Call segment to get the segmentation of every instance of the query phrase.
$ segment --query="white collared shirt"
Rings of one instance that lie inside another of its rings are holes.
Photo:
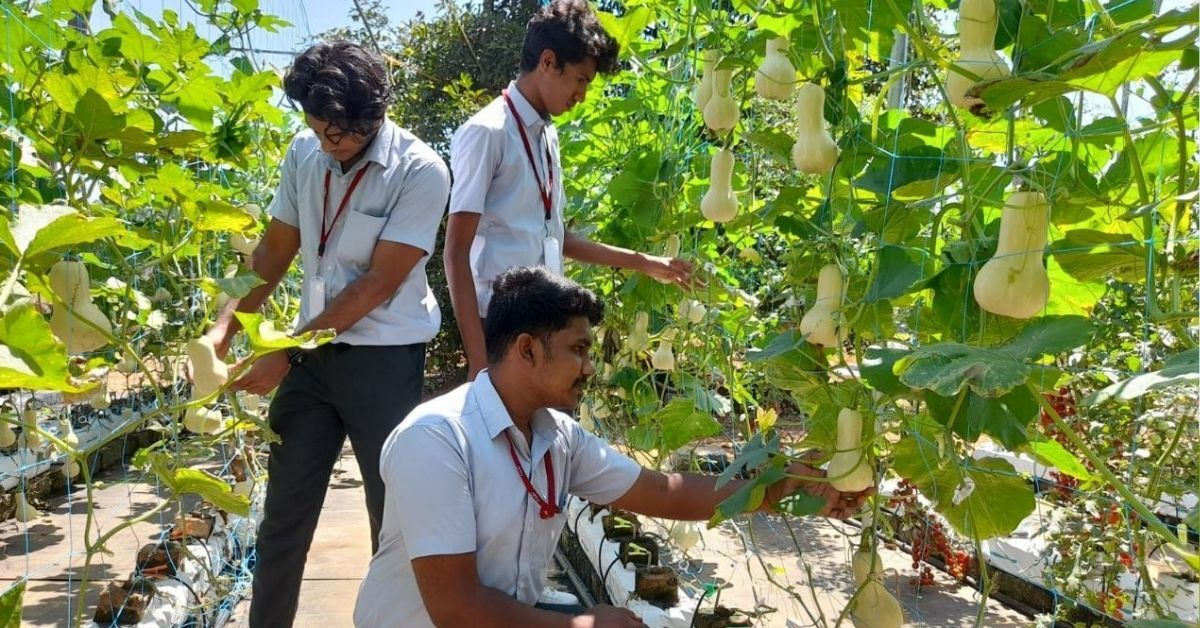
[[[373,251],[379,239],[405,244],[424,250],[426,255],[414,266],[395,294],[334,339],[338,342],[360,345],[399,345],[427,342],[435,336],[441,323],[440,311],[427,279],[426,264],[435,247],[437,231],[444,213],[449,189],[449,175],[443,160],[425,143],[387,119],[362,159],[345,174],[338,162],[320,150],[320,139],[309,129],[295,135],[281,167],[281,179],[268,213],[274,218],[300,229],[301,259],[304,277],[302,306],[296,328],[303,326],[368,269]],[[332,230],[324,256],[317,255],[321,232],[325,174],[330,173],[327,219],[331,221],[351,182],[362,168],[368,168]],[[322,294],[324,303],[315,303]]]
[[[546,147],[550,150],[554,180],[551,219],[546,221],[543,202],[516,122],[503,97],[499,96],[460,126],[451,138],[450,158],[453,180],[450,213],[466,212],[482,214],[471,249],[470,260],[481,317],[485,316],[495,277],[513,267],[545,264],[543,240],[548,236],[558,239],[558,259],[562,260],[564,191],[557,131],[552,123],[539,115],[513,82],[509,84],[508,93],[523,122],[544,186],[546,175]]]
[[[550,451],[557,493],[555,503],[565,505],[567,493],[602,504],[612,503],[632,487],[642,467],[587,431],[565,413],[540,409],[532,421],[532,456],[522,433],[513,423],[485,369],[471,382],[415,408],[384,443],[379,466],[386,487],[384,512],[379,548],[360,587],[354,615],[356,627],[398,626],[417,627],[433,626],[418,590],[410,560],[424,556],[474,553],[480,582],[532,606],[544,586],[543,577],[565,522],[565,513],[541,520],[537,502],[530,497],[514,466],[505,433],[511,437],[523,467],[539,496],[547,496],[547,480],[543,454]]]

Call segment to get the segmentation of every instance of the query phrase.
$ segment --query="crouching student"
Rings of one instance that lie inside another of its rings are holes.
[[[398,626],[642,626],[642,621],[627,609],[599,605],[576,617],[534,607],[543,587],[544,574],[564,525],[567,494],[654,517],[688,520],[708,520],[717,505],[743,484],[737,479],[717,489],[715,476],[664,473],[644,468],[583,428],[567,413],[578,405],[586,380],[594,373],[590,359],[591,327],[602,320],[602,305],[591,292],[545,268],[522,267],[505,272],[497,278],[484,325],[488,366],[471,382],[415,408],[385,442],[380,462],[386,497],[380,545],[359,592],[354,618],[359,627]],[[823,481],[804,482],[805,491],[827,500],[821,514],[841,518],[856,512],[868,493],[840,493]],[[769,487],[765,501],[768,506],[799,489],[805,477],[820,478],[824,472],[798,462],[789,468],[790,476]]]

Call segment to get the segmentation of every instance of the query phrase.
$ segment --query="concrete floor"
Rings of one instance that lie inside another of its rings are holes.
[[[779,518],[758,516],[705,532],[705,543],[691,551],[687,571],[703,582],[721,582],[733,585],[722,593],[721,604],[747,610],[760,604],[777,610],[760,617],[758,626],[813,626],[808,613],[820,609],[828,617],[836,617],[851,589],[847,573],[850,527],[809,520],[795,526],[804,553],[799,557]],[[296,626],[320,628],[350,627],[356,591],[369,561],[370,548],[360,478],[353,456],[347,447],[335,470],[305,571]],[[30,581],[25,599],[24,626],[63,626],[77,603],[76,593],[82,571],[83,500],[77,494],[70,504],[64,496],[51,504],[46,516],[27,525],[10,520],[0,523],[0,591],[12,580],[28,574]],[[943,626],[973,626],[977,606],[973,592],[938,572],[938,585],[917,596],[907,582],[907,576],[890,576],[887,583],[904,606],[910,625]],[[105,527],[131,514],[143,513],[159,501],[153,487],[122,471],[108,473],[95,495],[97,520]],[[99,556],[90,569],[91,577],[102,581],[127,577],[138,549],[175,516],[166,512],[117,535],[108,544],[113,554]],[[1029,625],[1027,619],[992,602],[984,626]],[[884,552],[885,567],[909,573],[902,552]],[[245,627],[249,604],[246,600],[235,608],[232,626]],[[768,576],[800,593],[804,605],[769,580]],[[90,617],[99,586],[92,587],[84,616]],[[752,543],[763,562],[746,558],[745,546]]]

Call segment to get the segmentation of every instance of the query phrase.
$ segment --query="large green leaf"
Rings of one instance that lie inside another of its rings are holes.
[[[927,389],[945,397],[954,396],[965,384],[981,396],[996,396],[1024,383],[1030,372],[1030,360],[1044,354],[1056,354],[1083,344],[1091,333],[1090,323],[1083,316],[1046,316],[1038,319],[1028,325],[1014,338],[1006,344],[992,348],[979,348],[960,343],[940,343],[921,347],[899,361],[895,368],[901,382],[913,388]]]
[[[143,449],[137,452],[132,461],[135,466],[146,468],[155,474],[159,480],[177,494],[193,493],[217,507],[231,513],[245,516],[249,515],[249,501],[246,496],[234,494],[229,484],[216,476],[202,469],[175,467],[175,461],[166,452]]]
[[[34,390],[78,392],[84,389],[74,384],[67,369],[68,359],[65,347],[54,335],[46,321],[30,303],[23,303],[10,308],[0,320],[0,388],[24,388]]]
[[[298,347],[304,349],[310,349],[330,341],[335,337],[334,330],[325,330],[311,331],[298,335],[290,335],[276,329],[272,322],[265,320],[261,314],[255,313],[236,312],[235,315],[242,325],[250,344],[253,353],[259,355],[293,347]]]
[[[880,248],[876,262],[875,279],[869,288],[864,300],[869,303],[897,297],[907,293],[910,289],[924,278],[924,270],[927,260],[922,250],[888,244]]]
[[[1036,458],[1042,464],[1056,468],[1061,472],[1082,481],[1090,481],[1094,478],[1081,461],[1069,452],[1059,443],[1053,440],[1041,440],[1028,442],[1024,449]]]
[[[1010,462],[999,458],[981,458],[966,467],[964,475],[959,467],[951,467],[960,474],[947,474],[943,479],[955,478],[960,481],[953,486],[953,491],[938,503],[937,510],[961,533],[971,538],[986,539],[1009,535],[1035,508],[1034,492],[1026,479],[1018,475]],[[968,478],[974,486],[964,498],[961,493],[966,491],[964,483]]]
[[[947,176],[956,173],[958,166],[956,161],[937,148],[923,144],[919,144],[898,149],[895,154],[886,154],[875,158],[862,175],[855,180],[854,186],[870,190],[881,196],[886,196],[898,188],[920,181],[935,179],[944,180],[947,186],[952,180]]]
[[[1063,238],[1053,243],[1049,249],[1064,271],[1079,281],[1104,282],[1114,277],[1127,281],[1136,281],[1145,277],[1145,247],[1137,240],[1128,234],[1116,234],[1089,229],[1069,230]]]
[[[660,425],[662,445],[662,451],[672,451],[689,443],[698,438],[714,436],[720,432],[720,424],[713,419],[710,414],[700,411],[689,398],[676,398],[652,415],[652,419]]]
[[[946,424],[953,418],[953,431],[968,442],[975,442],[981,434],[986,434],[1011,450],[1027,442],[1026,426],[1037,416],[1039,407],[1037,401],[1026,387],[1018,387],[999,397],[983,397],[969,390],[957,414],[953,414],[957,397],[945,397],[929,392],[925,396],[931,414],[939,423]]]
[[[76,104],[74,110],[73,120],[85,140],[92,141],[116,136],[119,132],[125,128],[125,115],[115,115],[106,99],[93,89],[88,89]]]
[[[1092,405],[1111,400],[1128,401],[1139,397],[1149,392],[1178,386],[1193,385],[1200,382],[1200,353],[1195,349],[1190,349],[1166,359],[1163,366],[1160,370],[1140,374],[1115,383],[1088,396],[1084,401],[1083,405]]]
[[[205,470],[193,468],[182,468],[175,471],[171,485],[173,490],[178,493],[193,493],[217,507],[230,513],[245,516],[249,514],[249,501],[246,496],[234,494],[229,484]]]
[[[20,579],[0,595],[0,628],[20,628],[21,624],[23,603],[23,596],[27,583],[26,579]]]
[[[124,226],[117,219],[109,217],[89,218],[71,208],[63,205],[20,205],[15,222],[10,223],[6,220],[0,220],[0,242],[16,254],[29,258],[58,249],[75,246],[107,237],[118,236],[125,232]]]
[[[1025,479],[1018,475],[1010,463],[1000,458],[984,458],[960,462],[956,459],[944,460],[939,458],[936,446],[926,438],[918,435],[911,435],[898,442],[893,451],[893,468],[897,473],[913,482],[957,531],[971,538],[987,539],[1010,534],[1033,509],[1035,504],[1033,491]]]
[[[863,379],[873,388],[884,394],[896,396],[908,393],[910,389],[901,383],[893,370],[896,362],[910,353],[909,349],[886,348],[877,346],[871,346],[866,348],[860,368]]]

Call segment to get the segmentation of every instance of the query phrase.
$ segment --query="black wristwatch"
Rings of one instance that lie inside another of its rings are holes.
[[[290,347],[285,350],[290,365],[295,366],[299,365],[304,362],[307,356],[307,352],[297,347]]]

